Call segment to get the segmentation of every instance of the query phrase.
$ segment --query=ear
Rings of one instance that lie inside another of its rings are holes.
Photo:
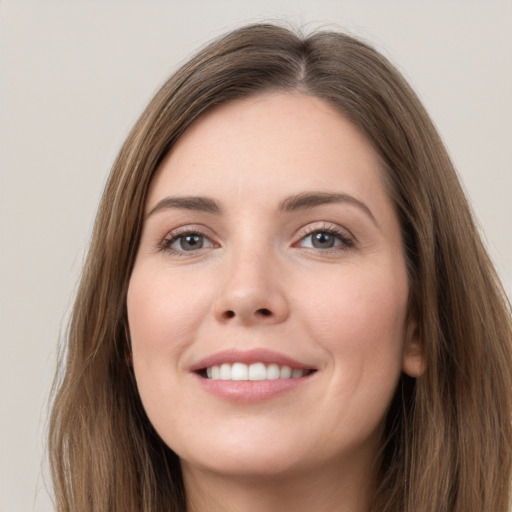
[[[424,347],[419,335],[418,328],[416,321],[410,320],[407,327],[405,343],[404,344],[402,364],[402,371],[412,378],[417,378],[423,375],[426,369],[426,361]]]

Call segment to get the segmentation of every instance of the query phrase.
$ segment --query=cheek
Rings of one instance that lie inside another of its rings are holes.
[[[390,399],[401,371],[403,346],[405,337],[405,325],[408,289],[407,278],[400,272],[372,272],[353,269],[327,281],[328,285],[322,288],[316,287],[314,295],[309,298],[303,309],[310,312],[303,317],[304,327],[317,341],[329,355],[331,369],[334,373],[336,386],[341,394],[345,391],[366,400],[383,403]]]
[[[130,282],[127,298],[127,307],[134,363],[137,374],[149,373],[161,366],[172,366],[177,370],[180,365],[180,356],[188,345],[192,343],[202,317],[209,311],[209,302],[203,287],[198,283],[176,279],[162,268],[147,266],[135,267]]]
[[[180,394],[173,392],[179,387],[185,364],[183,358],[195,338],[202,319],[210,309],[207,293],[199,280],[179,279],[161,265],[143,264],[135,267],[131,277],[127,297],[127,309],[133,357],[134,372],[140,397],[150,421],[163,438],[169,440],[175,437],[175,425],[181,414],[175,415],[189,406],[186,402],[180,404]]]
[[[385,340],[401,342],[403,338],[407,306],[407,282],[404,276],[391,273],[373,274],[362,270],[355,272],[341,272],[337,275],[331,275],[324,286],[309,287],[309,292],[304,310],[310,309],[310,317],[323,337],[333,340],[339,337],[343,338],[348,337],[354,341],[359,340],[357,344],[361,349],[368,345],[377,350]]]

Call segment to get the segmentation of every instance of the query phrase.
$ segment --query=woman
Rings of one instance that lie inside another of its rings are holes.
[[[508,511],[511,467],[511,326],[509,306],[474,225],[469,208],[444,147],[419,100],[396,70],[372,48],[346,35],[328,32],[302,37],[274,25],[253,25],[234,31],[203,49],[161,88],[133,128],[114,165],[102,199],[69,330],[65,369],[55,398],[50,427],[50,450],[58,511],[311,510],[454,512]]]

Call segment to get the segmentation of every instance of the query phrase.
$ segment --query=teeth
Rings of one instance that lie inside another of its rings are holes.
[[[231,380],[231,365],[227,363],[225,363],[220,366],[220,374],[219,376],[220,380]]]
[[[234,363],[231,368],[231,380],[248,380],[249,376],[248,368],[247,365],[240,363]],[[224,380],[228,380],[230,379],[226,379]]]
[[[257,363],[249,365],[248,370],[248,379],[246,380],[254,380],[252,381],[261,380],[266,380],[267,374],[266,368],[264,364],[262,363]]]
[[[292,369],[288,366],[281,366],[280,371],[280,378],[283,379],[288,379],[292,377]]]
[[[207,378],[215,380],[252,381],[265,380],[288,379],[293,379],[302,377],[308,374],[309,370],[295,369],[285,365],[281,366],[273,363],[268,365],[260,362],[247,365],[243,363],[237,362],[232,364],[226,363],[219,365],[215,365],[206,369],[206,374]]]
[[[303,370],[297,369],[293,369],[292,372],[291,378],[298,378],[303,376]]]
[[[267,369],[267,379],[270,380],[274,380],[279,379],[280,375],[280,367],[276,364],[270,364]]]

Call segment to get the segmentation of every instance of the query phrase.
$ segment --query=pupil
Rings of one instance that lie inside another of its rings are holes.
[[[198,249],[202,247],[202,237],[199,235],[186,235],[182,240],[181,245],[184,250]]]
[[[317,232],[317,233],[313,235],[313,246],[316,248],[329,248],[333,247],[334,243],[334,237],[328,233],[321,232]]]

